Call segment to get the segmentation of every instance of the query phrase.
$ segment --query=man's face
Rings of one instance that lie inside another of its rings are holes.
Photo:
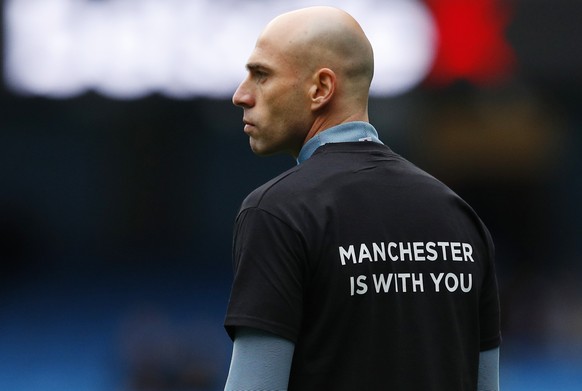
[[[263,37],[258,42],[247,63],[248,75],[241,83],[233,96],[233,103],[244,109],[244,132],[249,136],[251,149],[258,155],[266,155],[282,152],[297,156],[311,125],[311,114],[308,96],[308,79],[305,72],[291,53],[285,50],[274,42]]]

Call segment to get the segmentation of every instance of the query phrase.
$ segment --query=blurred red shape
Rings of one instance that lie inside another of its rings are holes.
[[[464,79],[478,85],[490,85],[504,80],[511,74],[515,64],[515,56],[513,50],[505,36],[505,30],[510,21],[513,10],[512,4],[506,1],[494,0],[426,0],[426,4],[431,10],[434,16],[438,34],[437,43],[437,53],[433,67],[428,77],[427,82],[434,85],[446,85],[458,79]]]

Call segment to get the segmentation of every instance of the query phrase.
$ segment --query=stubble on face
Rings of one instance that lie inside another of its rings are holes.
[[[288,45],[283,45],[276,35],[263,34],[259,39],[247,65],[253,81],[250,85],[254,95],[254,106],[245,108],[245,122],[249,123],[245,128],[253,152],[258,155],[270,155],[282,152],[297,156],[302,146],[309,127],[309,109],[307,103],[307,91],[305,73],[294,57],[294,52],[290,50]],[[260,70],[259,74],[253,75],[254,70]]]

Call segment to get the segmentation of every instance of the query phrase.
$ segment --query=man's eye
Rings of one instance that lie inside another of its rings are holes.
[[[262,71],[256,71],[255,74],[255,79],[259,80],[259,81],[263,80],[267,77],[267,73]]]

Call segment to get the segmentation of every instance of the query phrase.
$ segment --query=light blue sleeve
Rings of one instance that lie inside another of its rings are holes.
[[[273,391],[286,391],[288,383],[294,348],[294,343],[286,339],[267,332],[251,328],[241,327],[237,329],[229,372],[224,391],[252,391],[256,390]],[[478,391],[499,391],[499,348],[481,352],[479,358]]]
[[[224,391],[248,391],[253,390],[276,391],[283,391],[287,390],[291,365],[295,346],[293,342],[270,333],[252,328],[240,327],[236,330],[230,368]]]
[[[493,349],[481,352],[479,358],[478,387],[477,391],[499,391],[499,357],[500,349],[498,348]]]

